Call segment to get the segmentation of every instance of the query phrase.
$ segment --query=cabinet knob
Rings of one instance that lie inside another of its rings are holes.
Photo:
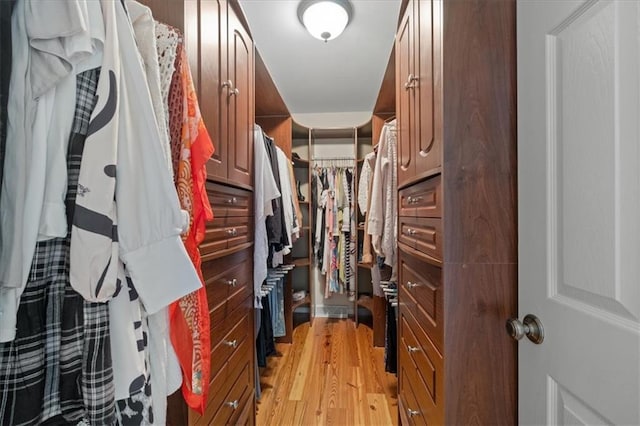
[[[237,202],[237,198],[235,197],[233,197],[227,200],[227,204],[236,204]]]
[[[410,197],[409,204],[415,204],[419,203],[422,199],[421,197]]]
[[[233,278],[235,279],[229,280],[227,280],[226,283],[227,285],[232,287],[236,287],[237,283],[237,279]]]
[[[407,281],[406,286],[407,288],[411,289],[416,287],[419,285],[416,283],[412,283],[414,282]]]
[[[239,402],[238,400],[233,400],[235,401],[230,401],[225,403],[225,405],[230,407],[234,410],[236,410],[238,408]]]
[[[237,230],[236,228],[232,228],[227,230],[227,234],[231,236],[237,236]]]
[[[413,410],[409,408],[407,409],[407,413],[409,417],[413,417],[418,415],[421,413],[417,410]]]
[[[232,96],[240,94],[239,93],[239,89],[235,88],[233,84],[232,80],[227,80],[222,83],[222,88],[227,88],[228,90],[228,97]]]
[[[420,351],[420,348],[418,347],[414,347],[409,345],[408,344],[407,349],[409,353],[414,353]]]
[[[411,228],[408,228],[406,231],[406,235],[412,236],[416,234],[417,231]]]
[[[412,89],[416,87],[416,84],[414,84],[418,81],[418,77],[413,75],[414,74],[409,74],[407,81],[404,85],[405,90],[407,90]]]
[[[228,341],[224,340],[223,343],[224,344],[232,348],[237,348],[237,340],[235,339],[231,341]]]

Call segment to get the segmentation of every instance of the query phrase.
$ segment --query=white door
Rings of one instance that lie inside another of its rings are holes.
[[[533,425],[640,424],[640,11],[640,1],[522,0],[517,3],[518,94],[519,268],[519,308],[521,321],[526,314],[535,314],[544,326],[544,341],[537,346],[525,338],[519,342],[519,423]]]

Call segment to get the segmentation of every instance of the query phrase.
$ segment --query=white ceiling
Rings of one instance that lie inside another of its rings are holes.
[[[369,120],[378,94],[394,40],[401,0],[351,0],[353,16],[344,33],[334,40],[325,43],[312,37],[297,19],[298,0],[239,0],[248,21],[255,44],[273,80],[295,121],[307,127],[345,127],[358,126]]]

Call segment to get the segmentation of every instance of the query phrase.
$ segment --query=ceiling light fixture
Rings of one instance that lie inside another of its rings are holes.
[[[349,22],[352,16],[352,9],[348,0],[303,0],[298,7],[298,18],[312,36],[318,39],[326,42],[334,39],[341,34]]]

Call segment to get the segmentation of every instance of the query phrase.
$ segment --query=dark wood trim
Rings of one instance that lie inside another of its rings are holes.
[[[256,117],[284,116],[290,116],[290,113],[285,103],[277,89],[262,58],[258,49],[256,49],[255,54],[255,113]]]
[[[374,106],[373,111],[374,115],[388,113],[395,114],[396,108],[396,85],[395,81],[396,75],[395,56],[395,43],[394,46],[391,50],[390,55],[375,105]]]

